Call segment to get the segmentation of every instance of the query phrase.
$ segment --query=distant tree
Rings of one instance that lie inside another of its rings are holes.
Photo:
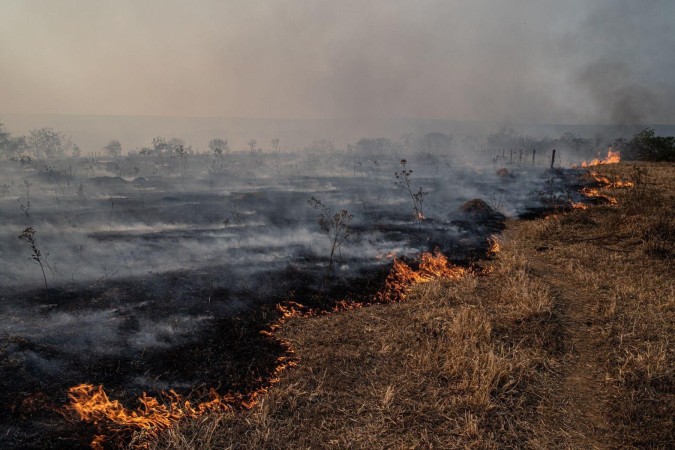
[[[256,149],[257,141],[256,139],[250,139],[247,144],[250,148],[250,152],[253,153],[254,153]]]
[[[219,157],[226,153],[229,153],[230,149],[228,143],[228,141],[220,138],[216,138],[209,141],[209,146],[210,150],[214,153],[214,155]]]
[[[175,151],[176,155],[180,158],[181,164],[181,175],[184,176],[185,174],[186,167],[188,158],[191,153],[191,148],[187,148],[182,145],[180,145]]]
[[[168,148],[166,140],[162,137],[155,137],[152,141],[152,149],[153,149],[155,153],[160,154],[164,153]]]
[[[27,142],[28,148],[32,153],[35,158],[52,158],[65,156],[67,151],[71,148],[72,144],[69,139],[62,133],[55,131],[53,128],[45,127],[43,128],[30,130]]]
[[[192,148],[186,144],[184,140],[180,138],[171,138],[166,142],[167,148],[167,152],[171,154],[175,154],[181,157],[179,153],[179,148],[181,152],[186,150],[188,153],[192,153]]]
[[[110,154],[110,156],[114,157],[116,158],[120,156],[122,152],[122,147],[119,141],[115,140],[111,140],[104,148],[104,150]]]
[[[81,155],[81,150],[79,146],[77,145],[73,145],[73,147],[71,151],[72,156],[75,158],[79,158]]]
[[[271,140],[272,149],[274,152],[278,152],[279,150],[279,145],[280,141],[279,138],[275,138]]]
[[[9,158],[7,159],[18,158],[27,148],[25,137],[12,137],[10,133],[4,129],[4,125],[0,122],[0,158]]]
[[[636,134],[627,142],[622,150],[629,159],[652,161],[660,161],[675,162],[675,136],[656,136],[654,128],[646,128]]]

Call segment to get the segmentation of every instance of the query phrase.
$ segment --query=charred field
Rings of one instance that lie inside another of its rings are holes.
[[[458,267],[473,267],[487,253],[492,237],[503,229],[505,216],[530,218],[606,199],[581,195],[580,189],[598,186],[580,171],[518,165],[499,171],[498,160],[463,160],[437,155],[415,155],[402,164],[399,154],[374,154],[365,159],[341,153],[233,153],[220,158],[196,154],[187,159],[135,155],[116,159],[80,158],[45,161],[1,161],[0,172],[7,188],[0,199],[2,269],[0,273],[2,324],[0,331],[0,444],[5,448],[87,448],[102,428],[81,421],[69,408],[68,389],[81,384],[102,385],[108,396],[133,409],[143,393],[156,396],[172,391],[196,404],[210,399],[211,391],[243,398],[267,387],[288,347],[264,332],[280,319],[276,305],[292,300],[314,311],[328,311],[345,302],[370,302],[384,289],[395,258],[416,267],[420,253],[439,251]],[[330,238],[332,229],[320,222],[322,211],[330,221],[340,210],[349,213],[348,234],[336,247]],[[103,425],[107,446],[119,445],[131,431]],[[17,237],[29,226],[34,232],[33,249]],[[409,190],[395,174],[412,168]]]

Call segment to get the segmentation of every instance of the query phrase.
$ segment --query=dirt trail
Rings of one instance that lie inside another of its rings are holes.
[[[570,262],[558,256],[554,248],[542,250],[532,249],[526,252],[534,274],[548,285],[555,303],[555,311],[559,325],[562,353],[557,375],[550,387],[550,395],[540,407],[541,421],[538,425],[540,429],[537,435],[542,436],[542,442],[534,443],[536,447],[551,448],[599,449],[615,447],[610,424],[606,421],[607,397],[607,387],[603,382],[605,375],[602,358],[609,354],[606,343],[600,337],[597,305],[603,294],[596,287],[576,278]]]

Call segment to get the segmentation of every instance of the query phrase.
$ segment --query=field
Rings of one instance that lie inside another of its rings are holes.
[[[619,202],[566,212],[528,221],[509,221],[500,241],[501,251],[481,264],[489,274],[418,284],[405,302],[367,307],[319,317],[291,319],[278,333],[293,344],[299,361],[265,397],[248,411],[208,415],[184,422],[150,439],[151,448],[465,448],[533,447],[538,448],[670,448],[675,440],[673,432],[675,361],[672,342],[675,320],[673,261],[674,231],[672,208],[675,192],[675,167],[671,164],[620,164],[592,168],[611,181],[621,180],[634,182],[633,188],[608,188],[600,191]],[[142,443],[147,436],[138,432],[136,439]]]
[[[533,217],[552,208],[565,208],[586,198],[574,190],[578,172],[552,171],[520,161],[498,172],[499,156],[466,158],[416,153],[404,163],[396,153],[360,155],[344,152],[320,152],[313,154],[244,152],[221,155],[164,156],[160,155],[1,162],[3,191],[0,206],[4,226],[0,233],[2,302],[1,357],[2,442],[6,446],[86,446],[101,430],[80,422],[67,406],[77,402],[70,390],[77,386],[103,386],[107,395],[132,407],[143,393],[162,396],[171,390],[198,403],[215,395],[250,396],[265,388],[277,369],[277,359],[288,351],[282,340],[259,333],[278,320],[277,304],[293,301],[318,311],[331,310],[346,302],[397,301],[397,294],[382,294],[393,260],[414,264],[420,254],[439,250],[454,264],[467,267],[486,254],[492,235],[502,230],[504,215]],[[230,405],[251,400],[222,401]]]

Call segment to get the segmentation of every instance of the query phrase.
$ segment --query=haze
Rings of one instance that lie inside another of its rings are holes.
[[[117,1],[113,2],[4,0],[0,6],[0,114],[61,114],[302,118],[421,118],[519,123],[675,123],[675,2],[669,1],[420,1],[197,1]]]

